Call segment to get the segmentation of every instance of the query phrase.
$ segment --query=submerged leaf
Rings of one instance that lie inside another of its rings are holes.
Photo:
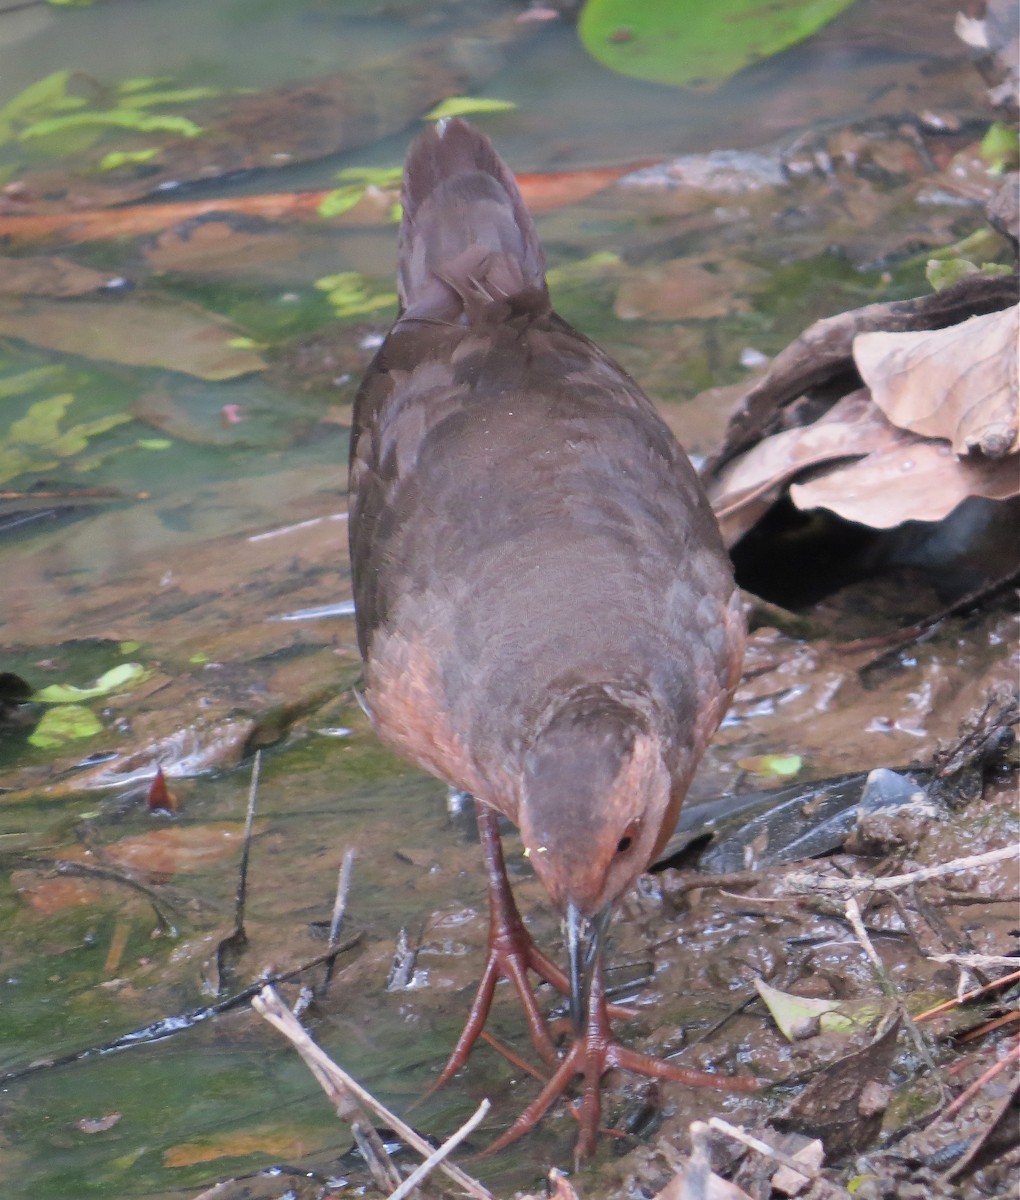
[[[150,676],[151,672],[140,663],[125,663],[109,670],[97,679],[93,685],[83,688],[65,684],[52,684],[35,693],[32,699],[37,702],[56,704],[74,703],[83,700],[105,695],[142,682]]]
[[[166,132],[189,138],[199,136],[204,130],[195,123],[184,117],[170,115],[150,114],[134,109],[121,108],[113,110],[78,112],[39,120],[21,131],[17,138],[23,142],[73,130],[112,127],[124,128],[142,132]]]
[[[99,170],[113,170],[125,165],[130,165],[149,161],[158,155],[159,149],[155,147],[131,151],[111,151],[102,158],[99,164]]]
[[[129,303],[108,303],[82,300],[71,304],[0,306],[0,334],[17,337],[61,352],[138,366],[154,366],[185,372],[205,379],[221,380],[264,369],[264,360],[252,350],[233,348],[228,344],[240,331],[227,320],[193,305],[132,298]]]
[[[17,443],[42,447],[57,440],[60,435],[59,424],[75,396],[71,393],[63,393],[37,402],[32,405],[24,416],[11,424],[5,440],[10,443]]]
[[[39,748],[48,749],[58,748],[71,740],[90,737],[102,731],[102,724],[92,711],[81,705],[60,705],[47,710],[33,732],[28,738],[29,743]]]
[[[615,72],[643,80],[691,88],[714,88],[753,62],[771,56],[811,36],[851,4],[854,0],[779,0],[765,5],[759,0],[641,0],[588,0],[577,24],[581,42],[592,57]]]

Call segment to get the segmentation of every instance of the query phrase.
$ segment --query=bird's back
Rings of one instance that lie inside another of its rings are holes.
[[[545,287],[543,254],[515,184],[487,141],[461,121],[423,134],[408,155],[399,276],[403,311],[371,367],[356,401],[351,454],[351,548],[359,639],[366,661],[367,698],[378,731],[395,749],[455,785],[471,790],[514,818],[513,770],[531,731],[557,696],[593,688],[638,698],[659,731],[678,785],[683,787],[724,709],[739,671],[742,621],[714,518],[687,458],[646,397],[620,367],[552,312]]]

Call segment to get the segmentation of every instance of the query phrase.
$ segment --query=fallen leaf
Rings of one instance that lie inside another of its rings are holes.
[[[812,424],[783,431],[765,438],[725,467],[711,490],[711,500],[727,545],[733,545],[775,502],[783,485],[802,470],[827,462],[867,454],[897,441],[897,430],[872,402],[867,389],[858,389],[841,399],[825,414]]]
[[[802,769],[803,761],[799,755],[791,754],[767,754],[758,756],[753,756],[740,759],[736,764],[742,769],[760,775],[781,777],[785,778],[795,776]]]
[[[265,363],[261,356],[249,348],[239,348],[229,343],[242,332],[223,318],[195,306],[134,298],[127,302],[79,301],[61,304],[22,303],[6,302],[0,306],[0,333],[60,352],[135,366],[151,366],[184,372],[209,380],[222,380],[264,369]]]
[[[44,749],[59,748],[69,741],[91,737],[102,731],[103,726],[97,717],[86,707],[79,705],[58,705],[47,710],[31,735],[27,739],[31,745]]]
[[[756,989],[780,1031],[788,1041],[794,1042],[813,1032],[812,1026],[817,1029],[821,1015],[835,1013],[839,1006],[838,1001],[798,996],[778,990],[756,976],[754,981]]]
[[[304,1132],[263,1128],[228,1132],[216,1138],[209,1138],[168,1148],[163,1153],[163,1165],[169,1168],[186,1167],[223,1158],[246,1157],[252,1155],[266,1155],[274,1159],[287,1160],[301,1159],[313,1148]]]
[[[220,822],[186,826],[171,826],[128,837],[104,847],[104,855],[110,861],[123,868],[161,876],[199,872],[215,863],[235,856],[243,839],[243,825],[236,823]]]
[[[99,696],[104,696],[142,682],[152,674],[140,663],[126,663],[110,669],[101,676],[90,686],[82,688],[66,684],[52,684],[38,691],[32,696],[32,701],[53,704],[72,704]]]
[[[917,332],[859,334],[853,341],[853,356],[859,372],[870,388],[874,402],[895,425],[913,432],[950,441],[957,456],[978,452],[990,458],[1002,458],[1020,449],[1018,401],[1017,336],[1020,305],[998,312],[974,317],[945,329]]]
[[[899,1018],[893,1014],[885,1023],[873,1040],[863,1047],[831,1063],[818,1072],[804,1090],[773,1123],[780,1129],[793,1129],[822,1140],[830,1160],[860,1153],[870,1145],[880,1130],[885,1104],[875,1103],[875,1084],[884,1085],[888,1082],[900,1026]]]
[[[947,442],[922,440],[904,432],[893,445],[880,449],[855,463],[833,471],[808,483],[790,485],[790,497],[799,509],[827,508],[848,520],[884,530],[910,520],[937,521],[947,516],[965,499],[973,495],[1002,500],[1020,492],[1020,472],[1017,455],[992,461],[970,458],[958,459]]]
[[[77,1126],[81,1132],[88,1134],[104,1132],[114,1127],[121,1119],[121,1112],[112,1112],[100,1118],[82,1118],[77,1122]]]
[[[848,6],[852,0],[776,0],[768,4],[748,4],[746,0],[717,0],[711,4],[677,4],[675,0],[645,0],[638,5],[629,0],[588,0],[581,13],[577,31],[584,47],[594,59],[617,73],[643,80],[693,89],[713,89],[749,64],[760,61],[810,36]]]
[[[95,905],[102,898],[102,889],[98,884],[88,879],[71,877],[40,878],[35,871],[12,872],[11,882],[17,892],[34,910],[44,915],[50,915],[71,908]]]

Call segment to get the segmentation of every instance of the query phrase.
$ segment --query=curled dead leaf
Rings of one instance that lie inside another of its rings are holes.
[[[1017,333],[1020,305],[998,312],[976,316],[948,328],[916,332],[892,333],[877,332],[858,335],[853,342],[853,358],[877,405],[894,424],[915,433],[948,440],[957,456],[977,452],[989,458],[1004,458],[1020,449],[1018,399]]]
[[[894,442],[852,464],[836,469],[812,482],[790,485],[791,500],[799,509],[826,508],[846,519],[883,530],[910,521],[938,521],[949,515],[963,500],[973,495],[1002,500],[1020,493],[1020,456],[1014,454],[1008,458],[992,460],[955,457],[948,442],[928,440],[901,433]]]
[[[826,414],[810,425],[783,431],[766,438],[724,468],[711,490],[711,498],[726,544],[731,546],[752,527],[776,500],[784,484],[805,469],[828,462],[866,454],[896,442],[897,431],[872,402],[867,389],[858,389],[838,401]]]

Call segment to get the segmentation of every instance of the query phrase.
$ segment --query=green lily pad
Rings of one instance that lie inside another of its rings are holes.
[[[581,42],[592,57],[615,72],[642,80],[689,88],[713,89],[753,62],[771,56],[809,37],[851,4],[854,0],[777,0],[766,4],[759,0],[644,0],[588,0],[581,14],[578,27]]]
[[[29,743],[39,748],[46,749],[58,748],[69,741],[93,736],[102,731],[102,725],[98,718],[87,708],[81,705],[59,705],[47,710],[33,732],[28,738]]]
[[[91,686],[83,688],[66,684],[52,684],[33,694],[32,701],[60,705],[75,704],[80,701],[106,695],[141,682],[151,674],[141,663],[125,663],[111,669],[98,678]]]

